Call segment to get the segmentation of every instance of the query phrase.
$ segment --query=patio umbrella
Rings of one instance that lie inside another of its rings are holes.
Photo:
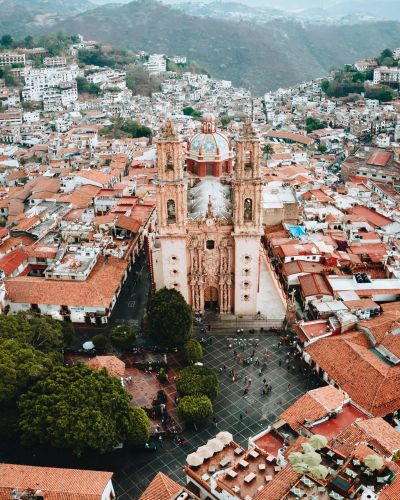
[[[213,456],[214,452],[212,449],[207,446],[203,445],[197,449],[196,454],[205,459],[211,458]]]
[[[306,442],[301,445],[303,450],[303,453],[307,453],[315,451],[313,447],[307,442]]]
[[[365,465],[371,470],[377,470],[381,469],[384,465],[384,462],[382,458],[377,455],[372,454],[367,456],[366,456],[364,460]]]
[[[204,462],[204,458],[199,455],[196,453],[192,453],[187,456],[186,461],[189,466],[193,466],[195,467],[199,466]]]
[[[328,467],[326,467],[322,465],[319,465],[315,467],[311,467],[309,470],[310,474],[316,479],[324,480],[327,476],[329,472],[327,468]]]
[[[294,465],[303,461],[303,454],[299,452],[292,452],[288,457],[290,464]]]
[[[311,437],[308,442],[315,450],[318,450],[325,447],[326,446],[328,441],[326,437],[322,435],[316,434]]]
[[[294,470],[297,472],[302,473],[306,472],[309,470],[309,466],[305,463],[303,462],[299,462],[292,465]]]
[[[231,443],[232,440],[233,442],[233,435],[230,433],[226,431],[220,431],[216,436],[217,439],[221,441],[224,445],[227,445]]]
[[[91,350],[95,348],[95,346],[93,342],[92,341],[88,341],[84,343],[82,347],[83,347],[84,350]]]
[[[224,445],[219,439],[215,438],[213,438],[208,441],[206,446],[214,450],[214,452],[218,452],[223,450],[224,446]]]
[[[314,452],[308,452],[303,455],[303,461],[308,465],[311,467],[315,467],[319,465],[320,464],[322,459],[320,455],[318,453]]]

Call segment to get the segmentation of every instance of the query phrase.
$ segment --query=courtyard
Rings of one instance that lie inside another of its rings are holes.
[[[114,482],[118,496],[124,500],[139,498],[140,494],[160,470],[175,480],[181,481],[185,478],[182,470],[187,455],[194,451],[221,430],[227,430],[233,434],[234,438],[240,445],[247,447],[248,439],[261,431],[276,420],[281,412],[307,391],[316,387],[319,382],[312,378],[305,377],[298,367],[299,361],[290,361],[288,371],[286,362],[287,346],[278,347],[279,337],[274,333],[266,332],[262,334],[243,335],[241,342],[234,336],[211,336],[212,343],[205,347],[204,364],[217,372],[220,383],[220,394],[214,402],[216,423],[211,419],[197,428],[189,427],[182,433],[188,444],[182,445],[171,439],[163,439],[163,443],[157,443],[157,452],[142,451],[128,456],[124,455],[124,464],[115,469]],[[254,362],[257,357],[263,365],[263,354],[268,351],[267,367],[259,377],[259,366],[255,366]],[[239,364],[234,357],[234,349],[242,358],[249,359],[255,350],[253,364],[247,365]],[[263,380],[272,385],[272,392],[266,396],[262,394]],[[244,396],[245,377],[252,379],[248,396]],[[232,368],[240,378],[233,383],[229,373]]]

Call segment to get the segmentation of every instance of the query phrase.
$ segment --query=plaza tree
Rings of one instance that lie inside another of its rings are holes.
[[[184,354],[185,358],[188,363],[193,363],[200,362],[203,358],[203,349],[201,345],[198,341],[194,339],[189,339],[184,345]]]
[[[218,395],[219,385],[218,377],[214,371],[204,366],[196,365],[189,366],[180,371],[177,377],[177,382],[176,384],[178,393],[182,396],[205,395],[212,400]]]
[[[97,334],[99,335],[95,335],[92,339],[92,341],[94,345],[97,350],[102,351],[106,348],[108,340],[106,336],[102,334]]]
[[[149,439],[149,425],[143,414],[132,407],[130,401],[131,397],[117,378],[109,376],[106,370],[98,371],[78,363],[70,368],[60,367],[54,370],[46,377],[38,382],[22,395],[18,403],[19,415],[19,426],[22,444],[45,444],[70,449],[78,455],[89,449],[96,450],[102,453],[110,451],[120,442],[133,442],[141,445]]]
[[[17,340],[0,338],[0,405],[13,403],[16,399],[27,387],[46,375],[58,364],[63,361],[57,354],[49,353],[44,353],[34,348],[30,345],[22,343]]]
[[[15,339],[23,343],[28,344],[35,348],[44,352],[51,352],[55,350],[61,350],[71,339],[71,329],[63,326],[63,322],[58,321],[53,319],[49,316],[40,316],[26,312],[22,312],[15,315],[0,315],[0,339]]]
[[[196,423],[204,420],[211,416],[213,412],[213,409],[211,401],[207,396],[203,395],[204,396],[186,396],[181,399],[178,406],[177,411],[180,418],[186,422],[192,423]]]
[[[158,291],[151,297],[147,313],[149,329],[151,335],[154,341],[158,344],[166,346],[178,346],[182,345],[191,337],[192,327],[192,313],[190,308],[183,297],[182,294],[174,289],[168,289],[164,287]]]
[[[122,324],[115,327],[111,330],[110,336],[110,340],[113,347],[122,352],[127,352],[131,351],[134,343],[136,339],[136,336],[132,326],[126,324]]]

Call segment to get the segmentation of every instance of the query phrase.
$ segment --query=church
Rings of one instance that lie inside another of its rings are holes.
[[[212,310],[222,313],[249,316],[257,314],[257,297],[259,290],[260,267],[262,185],[260,167],[260,141],[253,129],[250,118],[245,121],[234,150],[230,141],[223,133],[217,130],[213,115],[207,115],[203,118],[202,131],[192,136],[186,154],[183,142],[169,121],[157,141],[157,236],[152,253],[151,266],[155,290],[165,286],[180,291],[195,313]]]

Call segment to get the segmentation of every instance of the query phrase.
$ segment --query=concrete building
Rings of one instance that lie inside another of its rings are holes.
[[[0,67],[9,66],[11,66],[15,64],[21,64],[25,66],[26,61],[25,56],[26,55],[22,53],[8,52],[0,52]]]

